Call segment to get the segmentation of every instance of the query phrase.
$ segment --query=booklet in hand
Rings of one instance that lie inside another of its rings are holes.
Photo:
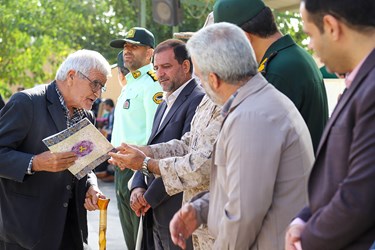
[[[48,137],[42,140],[45,145],[49,148],[51,152],[66,152],[71,151],[75,152],[78,158],[73,166],[69,167],[69,171],[79,179],[80,179],[100,164],[110,158],[107,153],[115,150],[113,146],[110,143],[92,123],[86,118],[85,118],[72,126],[58,133]]]

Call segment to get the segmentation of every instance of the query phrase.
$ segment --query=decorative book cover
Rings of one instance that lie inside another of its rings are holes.
[[[110,143],[90,121],[86,117],[72,126],[58,133],[48,137],[42,140],[45,145],[49,148],[51,152],[65,152],[72,151],[77,154],[78,158],[73,166],[69,167],[69,171],[77,178],[80,179],[100,164],[110,158],[107,153],[114,150],[114,148]]]

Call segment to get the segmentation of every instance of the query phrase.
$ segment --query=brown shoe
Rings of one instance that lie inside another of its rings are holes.
[[[109,175],[100,179],[103,181],[104,182],[114,182],[114,175]]]
[[[95,173],[97,177],[97,178],[101,179],[106,177],[110,175],[105,171],[100,171],[102,172],[97,172]]]

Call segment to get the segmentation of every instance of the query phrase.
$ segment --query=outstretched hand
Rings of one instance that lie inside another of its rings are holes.
[[[175,214],[170,223],[170,230],[172,241],[177,245],[183,249],[187,248],[186,247],[186,239],[199,227],[197,217],[196,210],[191,204],[187,203]]]
[[[146,156],[142,151],[137,148],[124,143],[122,143],[122,145],[116,148],[117,152],[116,153],[110,152],[107,154],[112,157],[108,160],[109,163],[118,166],[122,171],[126,168],[128,168],[136,171],[141,169],[143,161]]]

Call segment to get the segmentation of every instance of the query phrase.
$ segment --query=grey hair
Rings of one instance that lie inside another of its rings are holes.
[[[111,68],[107,60],[98,52],[92,50],[88,50],[82,49],[84,50],[79,50],[69,55],[60,66],[57,71],[55,79],[58,80],[66,80],[68,72],[71,70],[79,71],[87,76],[90,72],[90,70],[95,69],[107,77],[111,76]]]
[[[235,25],[225,22],[221,22],[204,27],[196,33],[188,40],[187,47],[190,54],[196,64],[202,73],[203,81],[207,81],[208,74],[212,72],[218,75],[219,78],[228,83],[232,84],[236,84],[246,78],[257,74],[257,63],[253,49],[243,31]]]

